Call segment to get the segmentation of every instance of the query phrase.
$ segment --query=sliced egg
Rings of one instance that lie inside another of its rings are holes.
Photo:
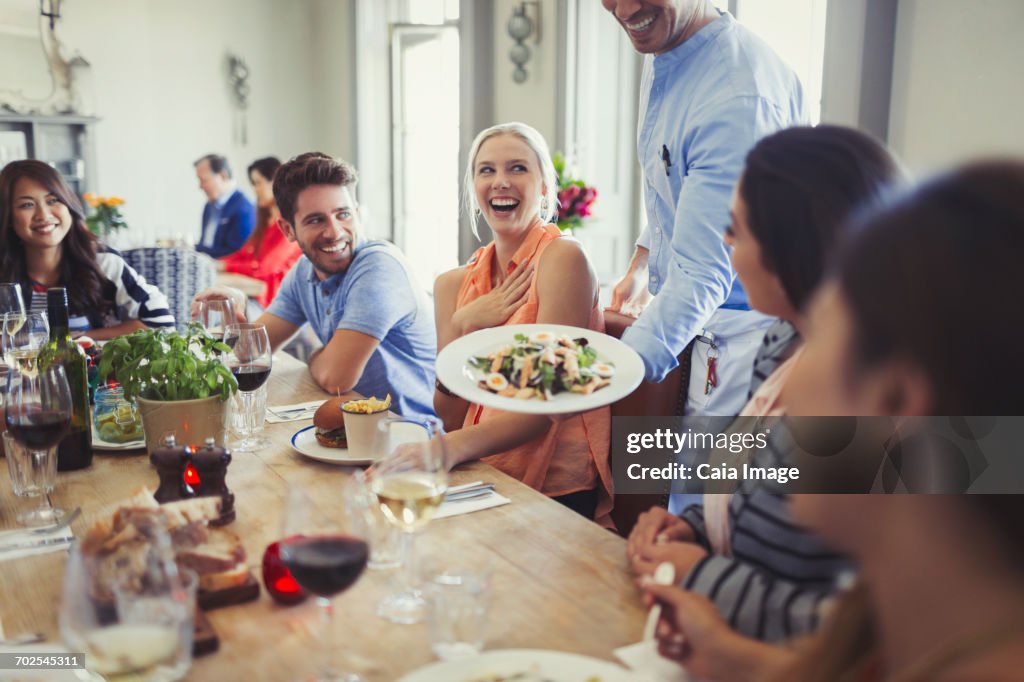
[[[486,377],[485,382],[488,388],[493,391],[497,392],[505,389],[509,385],[507,380],[501,373],[491,373]]]
[[[595,374],[603,378],[609,378],[614,375],[615,371],[614,366],[606,363],[595,363],[589,367],[593,372]]]
[[[551,332],[547,331],[539,331],[529,335],[529,341],[534,344],[543,345],[553,344],[557,336]]]

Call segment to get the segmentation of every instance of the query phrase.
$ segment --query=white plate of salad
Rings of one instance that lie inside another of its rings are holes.
[[[610,404],[628,395],[641,383],[644,373],[642,361],[635,351],[613,337],[587,329],[562,325],[527,324],[505,326],[481,330],[457,339],[444,348],[437,356],[437,377],[450,391],[474,403],[511,412],[534,414],[556,414],[587,411]]]

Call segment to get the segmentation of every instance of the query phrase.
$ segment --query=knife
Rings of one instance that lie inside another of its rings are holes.
[[[480,482],[466,487],[460,486],[452,490],[449,490],[445,497],[445,501],[456,501],[484,496],[493,493],[495,489],[495,484],[489,483],[485,484]]]
[[[24,541],[12,544],[0,545],[0,553],[19,550],[27,550],[56,545],[69,544],[75,539],[73,535],[71,536],[64,536],[53,538],[49,538],[38,540],[32,540]]]

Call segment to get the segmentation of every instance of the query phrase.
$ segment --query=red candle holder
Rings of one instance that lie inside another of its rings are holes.
[[[267,547],[262,560],[262,576],[264,584],[268,592],[275,601],[284,605],[292,605],[300,603],[308,597],[308,593],[301,587],[291,574],[280,555],[280,542],[275,542]]]

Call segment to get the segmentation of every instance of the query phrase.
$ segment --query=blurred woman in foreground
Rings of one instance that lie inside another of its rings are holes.
[[[1023,413],[1024,354],[1019,351],[1024,328],[1024,308],[999,295],[1020,289],[1018,271],[1024,250],[1024,163],[990,162],[970,166],[933,181],[867,221],[864,232],[844,251],[836,272],[813,303],[803,357],[790,376],[785,393],[790,415],[1018,415]],[[705,599],[673,588],[649,587],[649,593],[668,607],[659,632],[660,650],[700,676],[715,679],[778,679],[835,682],[998,680],[1018,678],[1024,664],[1024,504],[1020,495],[840,495],[793,497],[793,515],[859,561],[859,584],[844,596],[819,634],[794,654],[734,634]],[[908,420],[898,435],[906,443],[917,423]]]

